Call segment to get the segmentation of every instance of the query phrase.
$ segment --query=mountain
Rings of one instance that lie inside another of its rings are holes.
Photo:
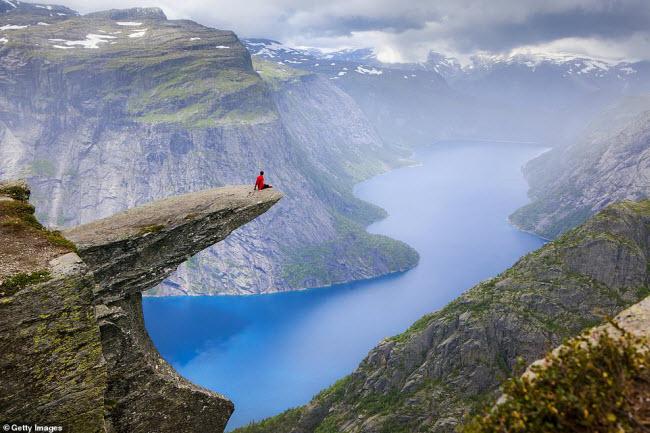
[[[479,283],[442,309],[424,316],[402,334],[385,339],[371,351],[354,372],[320,393],[308,404],[251,426],[235,430],[239,432],[290,432],[295,433],[333,431],[374,433],[383,432],[452,432],[465,416],[499,394],[500,376],[510,374],[522,358],[527,364],[537,360],[551,347],[603,321],[603,313],[612,316],[650,295],[650,200],[638,202],[623,202],[609,206],[580,226],[522,258],[509,269],[498,276]]]
[[[615,201],[627,199],[636,200],[650,196],[650,97],[638,97],[622,99],[618,105],[603,112],[595,118],[581,136],[568,146],[556,148],[527,163],[524,168],[524,173],[530,185],[529,195],[533,201],[511,215],[510,220],[521,228],[551,239],[582,222],[602,208]]]
[[[537,108],[547,111],[560,112],[573,121],[565,125],[561,123],[553,127],[566,127],[565,136],[576,132],[593,116],[604,107],[612,103],[621,95],[630,95],[650,91],[650,74],[648,70],[648,62],[630,63],[624,62],[616,63],[590,58],[571,56],[557,56],[526,54],[520,54],[512,56],[475,56],[471,65],[465,67],[463,73],[448,79],[451,86],[482,100],[498,101],[523,108]]]
[[[286,199],[275,209],[233,235],[224,243],[193,258],[152,294],[255,293],[325,285],[376,276],[413,267],[418,261],[417,253],[403,243],[366,233],[364,226],[385,215],[382,210],[356,199],[351,192],[353,184],[406,162],[407,151],[385,144],[354,101],[324,77],[269,62],[255,68],[248,52],[233,32],[212,29],[187,20],[168,20],[159,8],[140,8],[106,11],[82,16],[22,2],[5,3],[9,11],[0,15],[0,137],[0,178],[28,177],[39,221],[62,228],[87,222],[166,196],[229,184],[252,183],[260,170],[266,170],[266,181],[285,191]],[[49,25],[34,24],[34,13],[48,15]]]
[[[441,74],[418,64],[387,65],[377,61],[367,50],[326,53],[313,49],[299,49],[286,46],[276,41],[265,39],[247,39],[242,41],[253,55],[273,62],[325,76],[354,99],[366,116],[377,130],[384,142],[402,147],[409,147],[426,144],[445,139],[483,139],[531,141],[547,141],[557,136],[556,129],[549,126],[563,122],[566,116],[529,106],[524,109],[502,101],[480,99],[450,85]]]
[[[387,142],[410,146],[447,138],[494,139],[562,143],[580,131],[593,116],[621,96],[650,92],[650,62],[617,62],[580,56],[527,53],[508,55],[477,54],[464,66],[455,58],[431,51],[425,61],[414,63],[381,63],[370,49],[345,50],[330,52],[314,49],[291,48],[276,41],[264,39],[248,39],[243,41],[251,53],[272,61],[325,75],[354,98]]]

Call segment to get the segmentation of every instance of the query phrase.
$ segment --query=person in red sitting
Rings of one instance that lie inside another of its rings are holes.
[[[264,171],[260,171],[260,175],[257,178],[254,186],[254,190],[260,190],[268,188],[273,188],[273,186],[268,184],[264,184],[264,179],[263,174],[264,176]]]

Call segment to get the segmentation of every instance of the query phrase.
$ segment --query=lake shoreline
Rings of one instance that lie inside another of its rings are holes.
[[[517,230],[505,217],[527,202],[528,186],[521,173],[521,165],[542,151],[538,146],[454,141],[433,143],[417,149],[418,166],[409,166],[410,170],[392,170],[355,185],[355,197],[387,210],[388,216],[368,226],[366,231],[405,242],[420,253],[420,264],[408,270],[341,284],[270,293],[265,296],[243,296],[239,295],[203,296],[147,297],[143,299],[146,327],[158,351],[182,375],[199,385],[227,396],[234,402],[237,409],[228,425],[229,430],[306,403],[317,393],[354,370],[367,353],[383,339],[403,332],[423,316],[441,308],[477,283],[500,273],[525,254],[540,247],[544,243],[539,237]]]
[[[283,290],[271,290],[260,293],[224,293],[220,292],[198,293],[190,293],[174,295],[159,295],[155,294],[151,295],[146,292],[142,294],[143,298],[177,298],[190,297],[194,298],[220,296],[218,297],[239,296],[245,297],[263,295],[270,295],[282,293],[306,291],[316,289],[329,288],[356,282],[369,281],[389,275],[403,273],[415,268],[421,263],[419,261],[413,265],[404,269],[400,269],[366,278],[345,280],[322,286],[300,287]],[[510,141],[471,139],[454,139],[450,140],[442,140],[420,146],[412,150],[408,158],[402,158],[395,162],[404,162],[405,164],[389,168],[385,171],[360,181],[353,185],[351,191],[355,196],[358,199],[375,206],[377,205],[361,198],[357,194],[357,187],[363,183],[381,176],[389,175],[397,170],[422,167],[423,164],[415,160],[416,153],[424,149],[456,143],[460,144],[469,142],[476,143],[495,143],[518,144],[525,146],[544,146],[540,143],[531,141]],[[507,221],[514,227],[520,231],[534,235],[546,241],[550,239],[546,239],[531,231],[524,230],[515,224],[507,216]],[[363,228],[367,231],[368,227],[391,216],[386,212],[386,216],[370,223]],[[523,163],[525,164],[540,155],[538,155]],[[551,149],[551,147],[547,147],[543,153]],[[527,181],[522,173],[523,180]],[[407,243],[409,247],[413,248],[413,246]],[[379,207],[385,211],[380,205]]]

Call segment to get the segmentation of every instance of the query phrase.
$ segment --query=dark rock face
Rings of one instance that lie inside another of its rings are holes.
[[[235,406],[226,397],[195,385],[181,376],[160,356],[147,334],[142,313],[141,292],[154,286],[172,273],[181,262],[229,235],[233,230],[264,213],[283,196],[276,190],[253,191],[248,185],[201,191],[154,202],[101,220],[66,230],[65,235],[76,243],[80,255],[70,253],[54,258],[46,269],[49,280],[19,288],[15,294],[0,296],[0,373],[3,379],[0,385],[0,417],[5,420],[61,423],[74,432],[134,432],[223,431]],[[30,191],[15,183],[0,183],[0,195],[28,196]]]
[[[627,201],[609,206],[584,224],[538,250],[524,256],[511,268],[494,278],[482,282],[445,307],[422,318],[403,334],[384,340],[368,354],[355,372],[323,391],[307,405],[239,432],[313,432],[320,426],[336,427],[339,431],[373,433],[385,431],[419,431],[452,432],[465,415],[484,401],[498,395],[499,375],[511,374],[520,357],[527,363],[539,359],[548,349],[561,343],[562,338],[574,336],[584,329],[604,321],[595,309],[612,316],[650,294],[650,200],[635,203]]]

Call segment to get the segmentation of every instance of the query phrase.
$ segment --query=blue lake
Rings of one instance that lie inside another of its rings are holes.
[[[235,411],[228,425],[230,429],[276,414],[309,401],[312,396],[354,370],[363,358],[382,338],[400,333],[423,315],[440,308],[476,283],[508,268],[522,255],[541,246],[543,240],[513,228],[505,219],[511,212],[527,202],[527,185],[520,172],[521,165],[546,150],[540,146],[492,142],[444,142],[418,149],[413,159],[422,165],[396,170],[361,183],[355,189],[356,195],[388,210],[389,217],[369,227],[370,232],[383,234],[405,241],[421,254],[421,264],[410,271],[358,282],[297,292],[252,296],[145,298],[143,304],[146,326],[158,350],[182,375],[200,385],[229,397],[235,404]]]

